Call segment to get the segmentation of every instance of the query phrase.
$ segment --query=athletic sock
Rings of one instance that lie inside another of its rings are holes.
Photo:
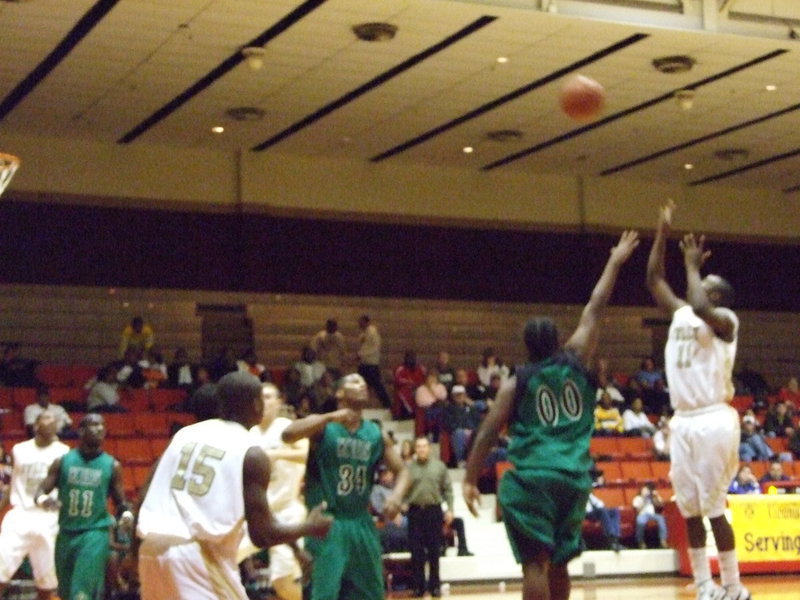
[[[705,582],[711,580],[711,571],[705,547],[699,548],[695,548],[689,547],[689,555],[692,571],[695,583],[698,587]]]
[[[740,579],[739,566],[735,549],[730,551],[720,552],[718,557],[720,569],[721,580],[722,584],[726,589],[730,586],[735,586],[734,588],[737,592],[740,585]]]

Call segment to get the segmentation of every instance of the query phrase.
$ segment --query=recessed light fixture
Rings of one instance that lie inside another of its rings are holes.
[[[385,42],[393,39],[397,31],[397,26],[384,22],[369,22],[352,26],[352,30],[359,40],[371,42]]]
[[[250,46],[242,48],[241,52],[245,59],[246,63],[251,70],[256,71],[263,67],[266,51],[263,47],[257,46]]]
[[[672,55],[653,59],[652,64],[655,69],[662,73],[671,74],[686,72],[692,69],[696,61],[691,57],[687,55]]]
[[[470,154],[474,152],[474,148],[471,146],[466,146],[461,150],[466,154]]]
[[[224,132],[225,131],[224,127],[220,126],[215,126],[211,128],[211,131],[216,134],[220,134]]]
[[[238,107],[234,107],[230,108],[225,111],[226,116],[236,121],[257,121],[263,119],[265,112],[264,110],[257,107],[247,106],[242,106]]]
[[[692,170],[694,167],[695,166],[691,163],[685,163],[684,165],[684,169],[687,170]]]
[[[766,91],[772,92],[777,90],[777,86],[773,84],[769,84],[765,86]]]
[[[503,56],[499,56],[498,58],[497,56],[496,62],[500,64],[504,64],[508,63],[508,57]]]

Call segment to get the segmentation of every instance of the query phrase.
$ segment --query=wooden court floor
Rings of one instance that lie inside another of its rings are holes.
[[[637,578],[601,579],[589,581],[574,581],[570,600],[691,600],[695,598],[695,592],[688,578],[672,577]],[[751,592],[754,600],[800,600],[800,574],[786,574],[788,575],[747,576],[742,579]],[[451,586],[449,600],[508,600],[521,598],[521,587],[517,584],[509,584],[504,593],[499,592],[498,585]],[[396,592],[386,598],[409,598],[408,593]]]

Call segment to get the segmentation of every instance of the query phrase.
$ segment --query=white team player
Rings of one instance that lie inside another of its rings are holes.
[[[738,413],[728,404],[733,396],[732,371],[736,352],[739,323],[736,314],[728,307],[733,301],[733,291],[729,283],[717,275],[700,276],[700,268],[711,253],[704,249],[704,236],[697,239],[691,234],[685,235],[680,245],[684,258],[687,280],[687,302],[676,296],[665,279],[664,256],[674,205],[671,201],[661,209],[655,239],[647,266],[647,285],[658,305],[672,316],[665,352],[665,366],[671,401],[675,414],[670,423],[671,478],[679,509],[687,522],[690,561],[697,589],[697,600],[750,600],[750,593],[740,582],[733,529],[724,515],[727,489],[737,470],[740,433]],[[718,551],[722,588],[713,582],[706,550],[706,533],[702,517],[709,517]]]
[[[267,497],[271,511],[279,522],[289,524],[300,524],[306,518],[306,509],[300,495],[308,455],[309,443],[305,438],[291,444],[284,443],[281,438],[284,429],[292,423],[291,419],[279,416],[283,401],[277,388],[273,383],[263,384],[262,398],[265,406],[261,423],[250,429],[256,443],[262,448],[270,460],[271,474]],[[286,544],[269,547],[269,560],[270,582],[278,596],[284,600],[302,600],[302,588],[298,579],[301,574],[301,568],[293,548]],[[259,550],[246,535],[239,551],[239,561],[243,560]]]
[[[38,600],[51,599],[57,586],[54,558],[55,540],[58,530],[58,513],[39,507],[43,498],[38,499],[34,496],[39,485],[45,478],[52,463],[69,451],[69,447],[56,439],[57,420],[53,413],[45,411],[38,415],[34,423],[34,438],[17,444],[12,448],[13,468],[11,482],[10,500],[12,507],[3,520],[0,532],[0,598],[24,559],[28,555],[32,567]]]
[[[137,534],[138,568],[142,600],[189,598],[193,600],[246,600],[247,596],[239,576],[237,553],[243,537],[245,524],[254,543],[260,547],[289,542],[306,535],[324,537],[330,527],[331,519],[322,515],[322,505],[312,510],[307,520],[300,525],[285,525],[277,522],[267,503],[267,489],[270,477],[269,459],[255,444],[247,429],[260,422],[263,410],[261,381],[248,373],[234,372],[221,378],[216,389],[222,418],[206,420],[178,431],[156,466],[138,515]]]

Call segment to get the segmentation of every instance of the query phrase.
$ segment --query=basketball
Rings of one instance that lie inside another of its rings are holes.
[[[593,79],[580,75],[576,75],[567,80],[562,89],[559,101],[562,111],[571,118],[578,121],[586,121],[596,118],[602,110],[605,100],[605,92],[603,86]]]

